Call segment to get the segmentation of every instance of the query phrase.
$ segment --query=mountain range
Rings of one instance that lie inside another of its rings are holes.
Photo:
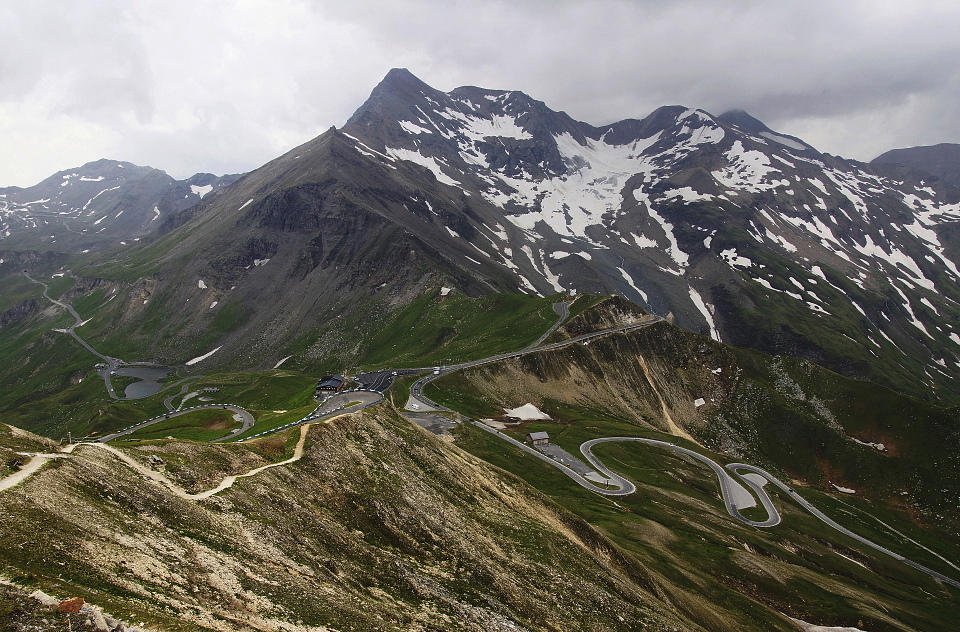
[[[232,183],[239,175],[216,176],[205,173],[196,174],[185,180],[177,181],[159,169],[138,166],[131,163],[103,159],[75,168],[59,172],[28,188],[12,187],[0,188],[0,242],[3,248],[23,250],[30,249],[74,253],[120,245],[137,240],[159,227],[167,217],[193,206],[206,195]]]
[[[50,593],[75,588],[127,621],[143,615],[162,629],[527,630],[541,629],[790,630],[807,620],[857,630],[937,630],[956,617],[956,585],[859,545],[773,493],[785,524],[767,530],[732,520],[717,499],[715,474],[685,455],[610,444],[599,455],[638,484],[635,494],[596,495],[499,440],[541,430],[570,454],[590,438],[644,435],[730,463],[740,459],[774,472],[844,524],[943,573],[954,575],[960,486],[960,197],[949,149],[896,150],[867,163],[831,156],[738,110],[716,115],[680,105],[602,126],[577,121],[523,93],[466,86],[442,93],[403,69],[393,69],[347,122],[244,175],[198,174],[181,182],[156,169],[106,159],[57,173],[34,187],[0,189],[0,410],[2,421],[51,438],[106,435],[203,400],[218,411],[195,411],[121,443],[82,445],[0,494],[0,572]],[[356,383],[382,369],[376,383],[390,388],[375,408],[297,429],[316,404],[314,384],[321,374],[341,374]],[[25,457],[60,449],[49,440],[0,424],[0,482],[17,475]],[[136,378],[110,371],[140,364],[160,365],[164,390],[138,399],[117,395]],[[243,408],[257,421],[242,443],[206,443],[234,423],[220,403]],[[418,371],[435,377],[426,394],[459,414],[419,413],[412,386]],[[518,422],[507,414],[526,405],[543,415]],[[442,367],[493,358],[451,373]]]
[[[960,191],[943,179],[902,165],[872,165],[823,154],[800,139],[767,129],[763,123],[738,110],[718,116],[680,106],[664,107],[641,119],[628,119],[600,128],[571,119],[520,92],[464,87],[443,94],[404,70],[392,70],[342,128],[335,127],[179,212],[152,194],[139,212],[102,211],[118,223],[130,213],[124,234],[143,236],[146,228],[157,227],[137,244],[113,253],[108,266],[92,263],[81,269],[87,277],[147,279],[157,300],[145,304],[139,290],[126,293],[125,318],[113,324],[126,336],[140,338],[150,358],[179,363],[203,352],[202,343],[222,349],[209,362],[271,367],[280,358],[314,362],[319,354],[308,351],[312,331],[335,325],[337,315],[355,308],[359,290],[373,302],[389,306],[407,303],[425,284],[447,285],[471,297],[493,292],[619,294],[655,313],[669,315],[680,326],[733,345],[806,358],[851,377],[872,380],[922,398],[960,401],[957,379],[960,327],[957,227],[960,218]],[[64,173],[45,181],[44,190],[5,194],[18,200],[42,194],[51,213],[79,212],[96,191],[88,191],[55,212],[46,190],[92,184]],[[176,338],[161,328],[145,333],[140,322],[151,318],[151,308],[163,309]],[[224,309],[234,314],[215,346],[205,333]],[[166,183],[180,207],[191,201],[180,194],[198,184]]]

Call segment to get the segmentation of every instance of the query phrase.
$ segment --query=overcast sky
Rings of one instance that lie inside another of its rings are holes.
[[[662,104],[682,104],[718,114],[732,108],[743,108],[776,130],[798,136],[824,151],[866,161],[891,148],[960,141],[960,1],[884,0],[686,0],[41,0],[1,0],[0,5],[0,185],[30,186],[55,172],[104,157],[158,167],[181,179],[201,170],[218,173],[248,171],[332,126],[341,126],[391,67],[405,67],[429,84],[444,91],[463,85],[519,90],[594,125],[643,116]]]

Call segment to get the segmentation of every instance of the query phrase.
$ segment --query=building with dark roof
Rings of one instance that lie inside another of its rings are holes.
[[[549,436],[547,432],[534,432],[527,435],[528,439],[533,446],[544,445],[549,443]]]
[[[346,383],[346,379],[342,376],[338,375],[328,375],[320,378],[317,383],[316,390],[317,395],[321,395],[338,392],[343,389]]]

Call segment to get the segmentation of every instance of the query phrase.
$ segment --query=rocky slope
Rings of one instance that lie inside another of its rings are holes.
[[[795,631],[783,612],[806,620],[833,624],[867,622],[870,630],[932,630],[953,610],[943,589],[821,535],[811,538],[791,528],[770,536],[736,526],[715,498],[710,474],[673,457],[660,462],[666,478],[658,483],[633,471],[642,493],[612,502],[588,495],[575,503],[610,516],[594,526],[513,477],[432,436],[383,407],[310,429],[301,459],[242,480],[215,496],[196,501],[149,481],[105,450],[82,446],[16,487],[0,492],[0,569],[28,589],[79,596],[147,630],[502,630]],[[155,442],[122,449],[146,468],[157,467],[188,492],[201,491],[221,477],[286,457],[300,433],[288,434],[240,446]],[[23,440],[2,430],[0,443],[24,451]],[[535,473],[518,454],[507,462]],[[815,584],[838,595],[830,605]],[[849,573],[857,564],[870,566],[870,573]],[[162,466],[151,466],[151,455],[163,458]]]
[[[83,447],[14,489],[0,492],[2,570],[33,586],[82,596],[151,630],[484,630],[702,630],[702,615],[690,614],[669,595],[679,589],[654,576],[583,522],[517,481],[384,411],[341,419],[310,432],[303,459],[249,479],[212,498],[193,502],[147,482],[106,451]],[[246,447],[175,444],[144,446],[132,452],[146,464],[148,454],[163,454],[169,477],[194,476],[174,466],[187,454],[186,468],[225,473],[284,451],[284,440]],[[758,614],[716,611],[706,618],[743,622],[748,630]],[[757,606],[760,620],[776,622],[773,629],[791,629],[784,619]]]
[[[681,458],[624,451],[602,455],[638,484],[640,493],[611,502],[584,492],[548,467],[544,473],[522,455],[496,445],[477,452],[533,481],[568,509],[563,511],[536,492],[382,410],[339,420],[310,432],[303,459],[241,481],[218,496],[195,502],[148,480],[101,449],[83,446],[14,489],[0,492],[0,572],[31,589],[82,597],[147,630],[168,629],[498,630],[627,629],[792,630],[779,613],[818,623],[870,630],[940,630],[956,610],[944,588],[817,529],[816,524],[783,502],[785,525],[766,533],[740,527],[722,510],[711,473]],[[524,372],[489,373],[483,381],[508,396],[567,397],[560,416],[550,401],[537,401],[568,429],[550,434],[559,442],[567,434],[604,432],[611,413],[625,420],[616,434],[634,434],[663,423],[653,405],[662,396],[677,422],[707,441],[687,399],[731,368],[722,347],[674,328],[674,336],[652,330],[644,341],[596,341],[553,363],[535,355]],[[163,458],[162,472],[190,494],[213,487],[226,474],[238,474],[287,457],[296,433],[237,447],[163,441],[120,448],[148,468],[151,455]],[[749,388],[758,379],[754,367],[738,371],[742,413],[726,425],[748,430],[742,419],[785,418],[779,430],[758,434],[765,452],[786,431],[797,448],[816,447],[824,434],[806,420],[826,389],[812,387],[801,366],[786,366],[784,391],[801,415]],[[0,478],[23,466],[21,452],[54,452],[58,447],[45,439],[0,428]],[[890,473],[855,451],[878,452],[841,435],[856,466],[832,472],[832,480],[864,490],[861,478]],[[647,389],[640,388],[642,371],[621,370],[610,358],[634,357],[638,350],[651,359]],[[881,430],[854,433],[860,439],[883,440],[901,456],[907,445]],[[944,554],[949,538],[926,545]],[[595,411],[571,423],[570,410]],[[555,382],[564,369],[581,379]],[[474,451],[476,437],[457,438]],[[755,455],[748,443],[739,457]],[[828,442],[830,458],[842,452]]]
[[[931,146],[921,146],[888,151],[871,161],[871,165],[878,165],[893,164],[902,165],[931,174],[956,187],[960,187],[960,144],[952,143],[942,143]]]

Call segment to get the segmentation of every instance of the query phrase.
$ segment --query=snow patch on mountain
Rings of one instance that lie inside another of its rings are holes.
[[[452,186],[461,187],[461,183],[444,173],[436,159],[412,150],[387,147],[384,152],[392,158],[399,160],[409,161],[424,167],[431,171],[439,182]]]
[[[733,266],[737,266],[747,268],[754,264],[751,259],[742,256],[738,254],[735,248],[727,249],[720,252],[720,256],[724,261]]]
[[[719,143],[725,136],[724,130],[707,114],[700,110],[689,109],[677,118],[678,121],[686,121],[680,131],[680,135],[690,135],[687,144],[694,146]],[[687,121],[692,118],[696,121]]]
[[[626,180],[638,172],[648,171],[653,168],[642,152],[657,141],[659,134],[624,145],[611,145],[602,141],[589,141],[583,146],[567,132],[553,138],[569,172],[563,176],[537,181],[497,174],[498,179],[514,192],[505,194],[498,190],[483,192],[484,198],[500,207],[517,206],[530,210],[522,214],[511,214],[506,217],[518,227],[530,230],[543,220],[557,234],[584,238],[587,226],[599,224],[602,214],[620,207],[622,200],[621,190]]]
[[[680,249],[676,238],[673,232],[673,226],[665,219],[660,214],[655,211],[652,203],[647,194],[638,188],[632,192],[637,202],[646,206],[649,215],[660,227],[663,231],[669,244],[667,251],[671,258],[681,271],[688,265],[689,256]]]
[[[780,181],[771,182],[768,176],[779,171],[770,164],[768,156],[760,151],[745,149],[741,141],[737,139],[725,155],[729,163],[725,168],[712,172],[713,177],[721,184],[728,188],[745,190],[751,192],[760,192],[774,188]]]
[[[416,124],[410,121],[400,120],[399,124],[405,131],[411,134],[417,135],[422,134],[429,134],[434,132],[431,130]]]
[[[685,202],[691,202],[710,201],[716,199],[713,195],[699,193],[690,187],[682,187],[677,189],[668,190],[663,193],[660,199],[669,200],[678,198]]]
[[[495,115],[488,119],[477,117],[464,117],[467,127],[463,130],[472,140],[482,140],[490,137],[509,138],[521,140],[532,139],[532,135],[517,124],[515,120],[509,116]]]
[[[184,363],[188,366],[191,366],[200,362],[208,358],[220,350],[221,346],[218,346],[211,351],[203,355],[194,358]]]
[[[710,332],[710,336],[715,340],[720,341],[720,337],[715,324],[713,316],[711,312],[699,293],[693,288],[689,286],[689,295],[691,300],[700,313],[703,315],[708,325]]]
[[[193,194],[198,195],[202,198],[207,194],[213,190],[213,185],[207,185],[202,186],[194,185],[190,185],[190,188]]]
[[[95,200],[101,195],[109,191],[115,190],[120,188],[119,184],[118,186],[102,190],[95,195],[86,202],[82,208],[82,211],[86,211],[90,204]]]
[[[624,279],[642,298],[645,303],[648,303],[649,301],[647,294],[636,285],[632,277],[621,267],[617,267],[617,269],[621,274]]]
[[[795,150],[804,150],[808,147],[792,139],[770,132],[763,131],[765,132],[760,132],[760,135],[766,138]]]

